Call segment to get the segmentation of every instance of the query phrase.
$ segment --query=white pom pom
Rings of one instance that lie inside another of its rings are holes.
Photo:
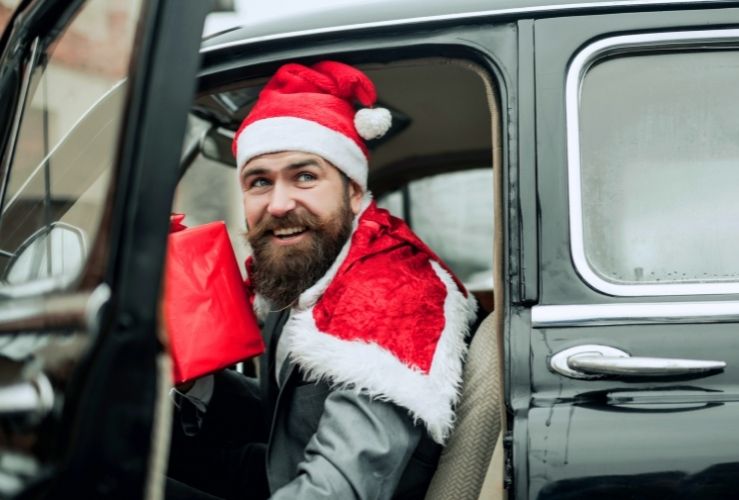
[[[354,119],[354,123],[358,133],[363,139],[368,140],[375,139],[381,137],[391,128],[392,118],[390,111],[384,108],[363,108],[356,113]]]

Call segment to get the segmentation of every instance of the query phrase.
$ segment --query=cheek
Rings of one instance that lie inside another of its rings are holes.
[[[335,188],[331,189],[326,189],[312,190],[301,196],[300,204],[312,213],[320,217],[325,217],[335,214],[341,208],[343,201],[343,191],[339,191]]]
[[[255,226],[259,221],[265,208],[260,208],[261,204],[253,198],[244,196],[242,199],[242,203],[246,224],[248,229]]]

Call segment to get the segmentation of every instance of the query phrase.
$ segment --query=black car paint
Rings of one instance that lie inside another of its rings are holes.
[[[528,470],[523,478],[517,465],[524,459],[519,455],[514,463],[517,498],[584,498],[596,495],[605,498],[727,498],[735,496],[739,481],[739,438],[734,437],[733,424],[739,417],[739,355],[736,323],[714,323],[709,320],[668,324],[593,326],[554,328],[532,328],[530,322],[517,323],[507,334],[512,346],[516,337],[530,339],[530,351],[523,345],[511,355],[513,364],[529,364],[531,377],[528,387],[511,377],[513,410],[517,417],[512,436],[521,455],[525,453]],[[713,9],[697,11],[647,12],[539,20],[535,22],[538,191],[540,206],[540,304],[608,304],[613,303],[728,300],[733,296],[657,297],[611,297],[590,288],[576,273],[569,252],[564,76],[573,54],[592,41],[609,36],[631,33],[725,28],[728,19],[739,20],[738,9]],[[635,355],[724,360],[728,366],[723,372],[678,379],[613,379],[578,381],[557,375],[548,369],[548,357],[563,349],[580,344],[602,344],[617,347]],[[629,404],[623,404],[615,395],[627,390],[634,396]]]
[[[135,498],[150,475],[148,452],[151,448],[157,390],[156,359],[162,348],[156,334],[161,271],[165,252],[171,202],[178,177],[178,161],[186,124],[186,108],[192,98],[194,84],[180,81],[177,74],[194,74],[198,65],[197,38],[191,35],[199,32],[208,9],[206,1],[184,13],[177,2],[147,2],[145,9],[153,9],[141,31],[146,34],[137,49],[120,145],[115,195],[111,216],[117,223],[111,226],[106,283],[111,283],[116,292],[108,308],[102,311],[100,322],[103,330],[93,351],[75,422],[75,440],[87,439],[87,447],[77,443],[71,449],[78,452],[70,457],[61,491],[67,490],[69,497],[84,497]],[[126,440],[115,438],[125,429]]]
[[[178,162],[185,130],[187,112],[194,92],[194,77],[199,61],[199,35],[210,3],[193,1],[184,11],[180,2],[169,0],[151,0],[143,8],[131,73],[115,173],[102,227],[93,250],[93,257],[76,289],[83,295],[103,279],[112,289],[112,298],[90,313],[89,324],[73,314],[65,323],[46,326],[55,333],[88,328],[92,345],[87,355],[81,360],[69,385],[63,415],[40,432],[53,432],[56,437],[51,448],[44,451],[50,467],[22,494],[22,498],[142,498],[150,473],[150,457],[158,387],[156,362],[163,349],[156,334],[160,283],[171,202],[179,173]],[[16,50],[20,55],[5,62],[20,67],[27,44],[33,36],[51,39],[74,15],[82,2],[48,1],[30,4],[32,23],[23,26],[18,38],[9,37],[5,50]],[[91,269],[96,261],[103,269]]]
[[[506,400],[509,412],[510,498],[726,498],[734,496],[739,482],[739,441],[732,429],[739,416],[736,366],[739,361],[739,340],[734,323],[688,323],[542,328],[532,328],[532,305],[633,303],[644,298],[613,298],[590,288],[577,274],[570,259],[564,102],[564,74],[573,55],[588,42],[607,36],[652,31],[722,28],[739,23],[739,9],[710,5],[663,5],[571,10],[565,14],[525,15],[440,21],[433,23],[311,35],[228,47],[204,53],[196,91],[203,94],[227,84],[268,75],[284,61],[335,57],[355,64],[429,56],[471,59],[490,71],[499,87],[502,115],[504,182],[503,194],[506,300],[503,312],[505,332]],[[135,97],[131,102],[115,202],[111,209],[111,239],[107,281],[115,288],[114,301],[101,313],[102,334],[78,389],[79,410],[66,421],[73,429],[66,472],[57,492],[72,497],[107,495],[124,499],[145,481],[154,399],[154,358],[160,350],[154,334],[169,204],[178,175],[175,164],[191,88],[167,84],[196,70],[195,44],[174,51],[171,40],[151,36],[139,50]],[[548,357],[562,349],[588,342],[604,343],[641,355],[724,359],[729,365],[722,373],[676,379],[574,380],[552,373],[547,367]],[[164,0],[150,3],[165,33],[183,33],[202,22],[203,6],[192,13]],[[130,428],[137,439],[123,443],[118,437],[121,427]],[[649,297],[650,302],[669,302],[675,297]],[[706,297],[680,297],[680,301],[704,301]],[[223,39],[239,39],[236,31]],[[193,57],[179,59],[189,49]],[[216,36],[207,45],[218,45]]]

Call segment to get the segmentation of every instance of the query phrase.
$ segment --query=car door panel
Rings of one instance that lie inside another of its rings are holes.
[[[580,403],[532,408],[529,414],[530,434],[529,448],[530,498],[584,498],[596,495],[600,498],[730,498],[737,489],[736,440],[727,437],[725,430],[732,427],[738,416],[739,406],[738,401],[685,403],[676,398],[673,403],[607,405],[596,403]]]
[[[574,264],[573,226],[582,220],[572,216],[573,187],[571,154],[579,154],[569,137],[567,74],[578,54],[592,44],[612,37],[671,32],[725,30],[727,18],[739,20],[737,9],[705,11],[614,13],[608,15],[539,20],[535,22],[537,122],[537,168],[540,211],[540,296],[528,322],[512,324],[510,334],[530,336],[528,364],[532,380],[527,388],[513,381],[512,404],[515,414],[513,441],[516,497],[534,498],[623,498],[627,497],[722,498],[732,495],[737,486],[729,471],[736,470],[739,442],[730,432],[739,410],[739,359],[735,296],[730,293],[703,293],[704,287],[663,287],[641,288],[624,286],[602,289]],[[551,364],[553,356],[569,348],[593,345],[617,348],[632,356],[690,360],[710,360],[724,362],[727,366],[702,373],[649,377],[645,370],[629,376],[615,375],[579,379],[555,372]],[[651,55],[694,50],[688,42]],[[640,52],[616,51],[593,64]],[[730,37],[718,43],[724,48],[738,46]],[[518,341],[512,363],[526,346]],[[698,50],[706,50],[704,42],[696,43]],[[676,211],[667,204],[664,211]],[[690,192],[683,197],[689,204]]]
[[[110,15],[117,29],[131,29],[132,60],[94,57],[107,47],[98,42],[87,55],[87,64],[97,64],[102,74],[124,79],[124,94],[96,101],[91,94],[76,119],[68,120],[72,132],[47,146],[62,145],[42,151],[40,164],[28,164],[29,180],[11,183],[13,193],[5,201],[23,207],[39,204],[32,218],[27,210],[15,211],[30,221],[40,219],[50,235],[52,225],[85,220],[86,203],[97,211],[86,231],[84,260],[61,279],[29,279],[15,286],[4,273],[0,296],[0,352],[4,359],[9,341],[23,339],[29,350],[12,366],[22,381],[35,382],[28,372],[49,377],[53,382],[53,406],[37,419],[6,427],[11,418],[5,411],[0,416],[4,423],[0,455],[7,466],[19,454],[31,465],[0,486],[2,496],[20,495],[60,498],[139,498],[160,496],[164,478],[155,466],[167,449],[161,444],[169,431],[164,420],[157,420],[170,382],[157,317],[161,274],[172,195],[179,175],[179,161],[187,114],[194,92],[200,37],[209,2],[152,1],[132,14],[125,11],[130,5],[100,2],[47,2],[24,2],[12,31],[3,37],[16,52],[3,60],[5,76],[29,67],[28,40],[34,39],[62,62],[54,73],[59,82],[71,75],[79,45],[91,32],[103,37],[111,34],[93,23],[98,15]],[[8,77],[0,91],[0,100],[15,110],[18,105],[17,85]],[[87,27],[68,39],[68,46],[52,45],[70,22]],[[16,218],[0,229],[3,241],[15,243],[15,231],[26,231]],[[11,169],[31,157],[9,154],[13,146],[8,139],[0,148]],[[55,133],[53,121],[65,116],[44,113],[37,122],[43,125],[41,136]],[[20,126],[33,130],[33,108],[22,107]],[[107,168],[109,172],[90,176],[92,170],[82,170],[75,181],[71,167]],[[42,82],[35,90],[53,98],[56,88],[46,88]],[[79,22],[78,11],[93,3],[97,4]],[[120,118],[111,130],[111,105]],[[12,386],[12,380],[0,389],[0,399]],[[37,171],[42,178],[36,188],[31,181]],[[44,255],[51,267],[54,246]],[[50,197],[49,186],[53,186],[59,203]],[[2,256],[12,258],[20,252],[13,249]],[[22,205],[15,192],[32,202]],[[97,137],[108,128],[105,139],[102,143]],[[123,43],[114,34],[111,43]]]

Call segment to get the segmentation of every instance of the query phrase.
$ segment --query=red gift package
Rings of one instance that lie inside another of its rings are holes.
[[[219,370],[262,353],[264,346],[259,327],[244,285],[224,222],[214,222],[187,229],[182,223],[184,216],[179,214],[172,216],[167,254],[163,311],[174,368],[174,383],[182,383]]]

